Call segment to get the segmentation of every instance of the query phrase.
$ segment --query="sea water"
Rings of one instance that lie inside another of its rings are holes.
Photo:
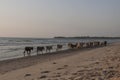
[[[56,46],[57,44],[61,44],[63,45],[63,49],[61,50],[65,50],[69,48],[68,47],[67,45],[70,41],[72,43],[81,42],[96,41],[105,41],[105,40],[109,42],[110,43],[116,42],[120,42],[120,39],[72,39],[58,38],[60,39],[54,38],[2,38],[1,36],[0,41],[0,60],[5,60],[15,58],[23,57],[24,48],[27,46],[33,46],[34,48],[33,52],[32,50],[32,55],[36,55],[37,54],[36,51],[36,47],[39,46],[43,46],[52,45],[53,47],[52,53],[53,52],[57,51],[56,50]],[[46,52],[44,51],[43,53],[45,54]]]

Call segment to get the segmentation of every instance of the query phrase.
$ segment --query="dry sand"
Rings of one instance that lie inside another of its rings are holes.
[[[71,50],[65,51],[49,54],[23,58],[10,60],[2,61],[0,63],[0,80],[120,80],[120,43],[115,43],[106,47],[102,47],[98,48],[81,50]]]

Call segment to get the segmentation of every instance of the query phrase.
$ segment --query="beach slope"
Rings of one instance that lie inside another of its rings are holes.
[[[50,58],[47,54],[46,56],[47,59],[40,59],[43,57],[35,57],[27,59],[19,60],[13,60],[10,65],[10,61],[8,66],[7,60],[4,64],[1,61],[0,65],[2,66],[2,70],[0,67],[1,72],[0,76],[0,80],[120,80],[120,43],[115,43],[105,47],[101,47],[93,49],[81,50],[72,51],[60,52],[58,54],[52,54],[53,56],[51,57]],[[60,53],[61,53],[62,56],[60,56]],[[22,63],[23,60],[23,65]],[[27,64],[29,65],[24,65]],[[13,66],[15,67],[10,67]],[[41,60],[41,62],[39,61]],[[6,63],[7,65],[5,65]],[[18,64],[19,63],[21,64]],[[31,64],[33,65],[30,65]]]

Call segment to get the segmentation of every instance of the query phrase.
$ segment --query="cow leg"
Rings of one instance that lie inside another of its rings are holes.
[[[58,48],[55,50],[58,51]]]
[[[30,56],[30,52],[28,52],[28,56]]]
[[[23,53],[23,54],[25,58],[25,50]]]
[[[42,54],[42,51],[39,51],[39,54]]]
[[[31,56],[31,51],[29,51],[29,56]]]
[[[43,55],[43,51],[41,51],[42,53]]]
[[[27,52],[28,56],[30,56],[30,51]]]
[[[27,52],[27,57],[29,54],[27,50]]]

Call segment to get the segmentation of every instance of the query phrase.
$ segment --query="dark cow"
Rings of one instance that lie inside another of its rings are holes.
[[[43,55],[43,50],[45,50],[45,48],[41,46],[38,46],[37,49],[37,56],[39,52],[42,52]]]
[[[90,42],[87,42],[86,44],[86,48],[90,48]]]
[[[89,45],[90,43],[90,48],[94,47],[94,42],[90,42]]]
[[[53,46],[46,46],[46,52],[50,51],[49,52],[53,49]]]
[[[104,46],[104,42],[100,42],[100,46]]]
[[[68,47],[73,49],[76,48],[77,48],[77,42],[76,44],[68,43]]]
[[[32,49],[33,51],[33,47],[25,47],[25,49],[23,53],[25,57],[25,53],[27,52],[27,55],[30,56],[31,54]]]
[[[107,46],[107,41],[104,41],[104,46]]]
[[[61,48],[62,50],[63,45],[57,44],[57,48],[56,51],[60,50]]]

